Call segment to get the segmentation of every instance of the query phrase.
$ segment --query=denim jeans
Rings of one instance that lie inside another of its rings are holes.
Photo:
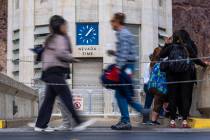
[[[146,109],[150,109],[152,105],[154,99],[154,95],[150,93],[149,92],[147,86],[147,84],[145,84],[144,87],[144,91],[146,94],[146,96],[144,108]],[[160,116],[164,116],[164,110],[163,107],[159,113],[160,113]]]
[[[146,109],[150,109],[152,105],[154,97],[154,95],[149,93],[147,86],[147,84],[145,84],[144,87],[144,91],[146,94],[145,104],[144,108]]]
[[[141,113],[143,109],[142,105],[137,101],[135,100],[134,99],[135,96],[134,87],[133,85],[128,85],[124,86],[120,86],[120,87],[116,89],[116,93],[115,95],[121,115],[121,121],[125,123],[131,122],[130,121],[129,113],[128,109],[128,105],[129,105],[136,110],[136,111]],[[122,73],[126,71],[126,70],[129,71],[131,70],[133,74],[134,70],[134,65],[132,64],[130,64],[126,66],[125,71],[122,71]],[[132,81],[132,78],[128,80],[121,79],[121,84],[132,84],[132,82],[130,83],[128,83],[128,81]]]

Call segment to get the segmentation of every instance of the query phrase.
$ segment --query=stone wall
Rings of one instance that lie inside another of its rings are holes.
[[[173,0],[173,18],[174,30],[182,29],[186,29],[190,34],[193,39],[196,43],[199,49],[199,56],[210,56],[210,0]],[[197,75],[198,79],[204,79],[208,80],[204,82],[199,82],[197,86],[195,86],[193,96],[193,102],[192,106],[191,115],[195,116],[200,114],[205,117],[210,117],[210,100],[209,96],[210,86],[208,79],[210,78],[210,68],[209,68],[205,70],[201,68],[196,69],[198,73]]]
[[[7,46],[6,48],[7,44],[6,46],[7,42],[6,44],[7,38],[7,4],[8,0],[0,0],[0,71],[1,71],[5,72],[6,70],[6,52],[7,48],[6,50]]]
[[[176,30],[182,28],[186,29],[191,35],[194,41],[195,41],[199,48],[199,55],[202,56],[208,56],[210,52],[210,5],[210,0],[173,0],[173,18],[174,30]]]

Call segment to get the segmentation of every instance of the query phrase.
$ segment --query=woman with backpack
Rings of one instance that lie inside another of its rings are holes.
[[[47,85],[45,98],[39,111],[37,120],[36,125],[34,130],[38,132],[43,132],[41,131],[50,132],[55,131],[47,126],[48,125],[52,112],[54,103],[57,96],[59,96],[62,101],[63,102],[75,121],[77,126],[74,130],[79,131],[84,130],[85,128],[93,123],[93,121],[89,121],[85,122],[81,120],[81,119],[74,108],[73,104],[72,97],[69,87],[66,80],[69,75],[70,71],[69,64],[74,62],[78,62],[78,59],[73,58],[70,40],[67,33],[68,31],[67,25],[67,21],[61,16],[56,15],[51,17],[49,27],[51,33],[46,40],[44,48],[40,56],[42,64],[43,71],[42,75],[42,79]]]
[[[163,109],[164,104],[168,103],[167,102],[167,95],[166,97],[167,91],[167,85],[165,84],[166,80],[166,74],[160,70],[160,65],[159,60],[160,62],[159,55],[161,51],[161,47],[156,47],[152,55],[152,57],[150,65],[151,73],[150,71],[150,76],[149,80],[147,84],[148,95],[149,97],[149,95],[154,97],[154,107],[153,109],[151,121],[150,120],[149,124],[154,125],[160,125],[159,121],[158,123],[159,116],[161,112]]]
[[[168,57],[168,62],[166,63],[162,63],[161,65],[161,69],[167,73],[168,89],[169,106],[170,110],[171,117],[170,126],[172,128],[176,128],[176,118],[177,108],[179,108],[179,111],[183,117],[182,128],[190,128],[187,121],[190,111],[192,100],[192,94],[193,90],[194,82],[189,82],[193,79],[195,71],[194,61],[191,60],[191,58],[195,58],[198,56],[193,56],[193,52],[189,48],[188,44],[183,40],[183,35],[182,31],[176,31],[173,35],[173,39],[172,43],[167,43],[165,47],[162,50],[160,54],[160,58],[164,58]]]

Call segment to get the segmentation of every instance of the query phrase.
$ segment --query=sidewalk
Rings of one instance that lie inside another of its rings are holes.
[[[131,131],[114,131],[110,129],[110,126],[117,123],[118,121],[118,119],[114,118],[96,118],[97,122],[95,124],[85,131],[83,132],[100,133],[111,133],[122,132],[126,132],[133,133],[131,132],[148,133],[164,133],[168,132],[173,133],[192,133],[205,132],[209,132],[210,134],[210,129],[179,129],[181,128],[172,129],[168,128],[167,125],[156,126],[152,126],[140,125],[139,127],[139,123],[137,121],[133,120],[132,122],[133,130]],[[15,128],[0,129],[0,133],[32,133],[33,131],[33,129],[26,126],[25,127]],[[52,121],[50,124],[50,126],[55,127],[59,126],[62,122],[62,120],[55,120],[57,121]],[[165,124],[169,121],[165,119],[162,119],[161,122]]]
[[[138,125],[140,124],[136,121],[138,120],[133,119],[132,123],[133,129],[132,131],[121,131],[124,132],[128,132],[133,133],[131,132],[148,133],[164,133],[168,132],[173,133],[192,133],[205,132],[209,132],[210,134],[210,129],[181,129],[179,128],[175,129],[171,129],[166,126],[168,125],[166,125],[168,121],[169,120],[165,119],[160,120],[162,124],[166,124],[165,125],[158,126],[154,126]],[[119,119],[115,118],[97,118],[95,124],[85,131],[85,132],[98,133],[109,133],[122,132],[120,131],[114,131],[110,129],[110,126],[117,123]],[[0,129],[0,133],[32,133],[33,131],[33,129],[26,126],[25,127],[15,128]],[[56,121],[52,121],[50,124],[51,127],[55,127],[59,126],[62,122],[62,120],[54,120]]]
[[[183,129],[175,128],[177,129],[161,128],[157,128],[148,127],[144,128],[133,128],[132,130],[128,131],[118,131],[112,130],[109,128],[88,128],[86,131],[80,132],[79,133],[110,133],[122,133],[120,132],[127,133],[210,133],[210,129]],[[13,134],[30,133],[36,133],[38,132],[34,132],[32,128],[9,128],[7,129],[0,129],[0,134]],[[68,132],[68,131],[65,131],[61,132],[53,132],[55,133],[59,133]],[[72,132],[70,131],[69,132],[73,133],[77,133],[79,132]]]
[[[96,118],[96,123],[92,126],[90,127],[93,128],[110,128],[111,125],[116,124],[117,124],[119,120],[117,119],[119,118],[114,117],[116,118],[109,117],[107,118]],[[169,121],[166,119],[162,119],[160,120],[161,124],[164,124],[160,126],[151,126],[141,125],[141,123],[142,121],[139,122],[139,119],[138,119],[134,117],[134,118],[131,119],[132,123],[131,121],[133,127],[144,128],[151,127],[155,128],[153,127],[158,128],[166,128],[168,124]],[[56,127],[60,125],[62,122],[61,118],[60,120],[57,120],[50,123],[50,124],[52,127]]]

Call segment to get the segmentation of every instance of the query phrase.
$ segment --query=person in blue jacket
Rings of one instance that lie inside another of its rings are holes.
[[[134,74],[135,64],[137,59],[136,48],[136,44],[134,40],[133,36],[129,30],[125,27],[125,18],[126,18],[125,14],[121,13],[115,13],[111,21],[111,25],[112,27],[116,32],[117,41],[116,46],[116,51],[111,50],[107,51],[110,56],[115,56],[116,58],[116,63],[119,67],[121,70],[120,78],[120,82],[122,85],[117,88],[115,96],[121,113],[121,120],[115,125],[111,126],[112,129],[117,130],[130,130],[132,127],[130,121],[129,113],[128,108],[128,104],[138,112],[139,112],[145,115],[148,115],[150,111],[149,109],[144,109],[142,105],[133,99],[135,95],[134,89],[132,81],[132,77]]]

